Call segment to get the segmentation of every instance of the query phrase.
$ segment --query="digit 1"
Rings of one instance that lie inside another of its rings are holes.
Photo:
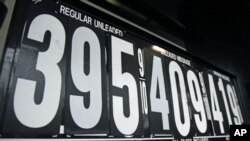
[[[231,114],[230,113],[228,104],[225,92],[222,80],[220,77],[218,83],[219,89],[221,92],[223,97],[224,103],[226,110],[227,116],[229,123],[229,125],[232,125]]]

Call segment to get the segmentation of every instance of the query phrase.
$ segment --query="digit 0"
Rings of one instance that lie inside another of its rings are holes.
[[[173,101],[174,113],[175,121],[177,129],[182,136],[186,136],[189,134],[190,130],[190,118],[188,106],[187,101],[186,90],[183,73],[180,67],[175,61],[171,61],[169,65],[169,73],[171,86],[172,94],[172,99],[174,102]],[[181,101],[183,106],[184,121],[182,123],[180,112],[179,99],[177,87],[177,79],[179,80],[179,84],[181,97]],[[177,77],[176,78],[176,73],[179,76]]]

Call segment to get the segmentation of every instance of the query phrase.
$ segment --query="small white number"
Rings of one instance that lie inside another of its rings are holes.
[[[140,89],[142,100],[142,106],[143,110],[141,111],[145,114],[148,114],[147,97],[147,94],[145,80],[141,80],[140,83]],[[138,59],[139,67],[140,67],[139,69],[140,77],[144,77],[144,72],[145,74],[144,67],[144,59],[142,50],[139,47],[138,50]]]
[[[144,63],[142,51],[139,47],[138,49],[138,61],[140,68],[139,70],[141,78],[142,77],[144,77]]]
[[[220,110],[220,109],[217,96],[214,83],[213,76],[210,74],[208,74],[209,82],[210,94],[211,102],[211,106],[213,107],[211,107],[214,119],[214,120],[219,122],[220,130],[221,133],[225,133],[223,123],[224,121],[222,113]]]

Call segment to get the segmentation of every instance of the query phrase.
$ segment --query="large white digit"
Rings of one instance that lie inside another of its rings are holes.
[[[234,119],[234,123],[237,125],[240,125],[241,123],[240,116],[237,105],[234,95],[234,92],[231,86],[228,84],[227,87],[227,91],[228,95],[231,108],[233,113],[235,117],[232,119]]]
[[[88,108],[85,107],[83,102],[84,100],[84,96],[74,95],[70,95],[70,110],[74,121],[79,127],[83,128],[88,129],[92,128],[97,125],[100,119],[102,112],[102,86],[101,81],[102,83],[101,76],[101,52],[99,40],[95,33],[91,29],[84,27],[78,27],[75,31],[73,35],[72,42],[71,65],[71,69],[72,77],[74,83],[77,89],[82,92],[90,92],[90,103]],[[85,50],[84,45],[86,42],[89,43],[90,53],[90,72],[87,74],[84,73],[84,54]]]
[[[232,125],[231,115],[229,109],[228,102],[226,96],[225,91],[222,80],[220,77],[218,83],[219,89],[221,92],[223,97],[224,103],[226,110],[228,121],[230,126],[231,125]]]
[[[220,131],[221,133],[225,133],[223,123],[224,122],[222,112],[221,113],[220,109],[217,96],[214,83],[213,76],[210,74],[208,74],[209,82],[210,95],[211,101],[211,106],[213,107],[211,107],[214,119],[214,120],[219,122]]]
[[[112,97],[113,99],[113,111],[114,121],[118,129],[122,134],[129,135],[133,134],[136,130],[138,126],[139,122],[139,117],[138,96],[136,80],[132,74],[128,72],[122,72],[122,53],[125,53],[129,55],[134,56],[133,44],[113,36],[111,36],[112,58],[112,85],[121,89],[125,87],[128,87],[129,103],[130,114],[127,118],[124,114],[123,99],[122,97],[113,95]]]
[[[43,127],[50,123],[56,115],[58,108],[60,100],[61,85],[62,81],[60,68],[59,68],[57,63],[59,63],[63,55],[65,46],[65,32],[64,28],[62,24],[58,19],[53,16],[47,14],[43,14],[36,17],[32,22],[29,29],[28,34],[28,38],[39,42],[43,42],[46,31],[49,31],[51,34],[50,44],[48,50],[44,52],[39,52],[37,60],[36,69],[37,70],[42,72],[45,78],[45,82],[43,98],[42,102],[40,104],[36,104],[34,100],[35,91],[36,85],[36,81],[18,78],[14,96],[14,111],[16,115],[18,120],[24,125],[33,128],[38,128]]]
[[[189,134],[190,128],[190,118],[188,106],[186,92],[185,84],[184,80],[183,73],[180,67],[175,61],[171,61],[169,65],[169,71],[172,94],[172,97],[174,109],[174,113],[176,126],[179,132],[182,136],[186,136]],[[179,101],[178,96],[179,94],[177,88],[176,73],[178,76],[181,97],[183,108],[184,120],[182,123],[181,119]]]
[[[199,84],[198,79],[193,71],[189,70],[187,73],[187,78],[190,94],[191,100],[193,105],[196,112],[200,112],[200,114],[195,114],[194,116],[196,124],[198,129],[201,133],[205,133],[207,129],[207,121],[206,117],[205,108],[203,104],[203,102],[201,94],[201,89]]]
[[[169,106],[168,101],[166,97],[165,83],[164,80],[162,64],[161,58],[154,56],[153,59],[152,75],[151,79],[150,96],[151,105],[151,109],[153,112],[157,112],[161,113],[162,117],[163,129],[165,130],[169,130]],[[159,84],[159,92],[160,98],[158,98],[156,97],[157,93],[157,87]]]

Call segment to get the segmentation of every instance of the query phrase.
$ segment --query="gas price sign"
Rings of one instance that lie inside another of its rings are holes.
[[[244,123],[241,110],[237,87],[233,76],[221,71],[187,55],[178,53],[178,51],[171,51],[153,44],[113,25],[108,21],[99,20],[83,9],[59,1],[47,0],[35,3],[31,0],[26,0],[26,6],[24,10],[17,7],[15,18],[22,16],[24,22],[12,23],[13,28],[10,32],[2,65],[0,87],[1,92],[0,101],[0,131],[1,137],[33,137],[37,138],[44,137],[75,137],[84,138],[93,136],[105,139],[115,138],[158,139],[180,141],[203,140],[229,140],[229,125],[240,125]],[[21,31],[15,35],[14,31]]]

